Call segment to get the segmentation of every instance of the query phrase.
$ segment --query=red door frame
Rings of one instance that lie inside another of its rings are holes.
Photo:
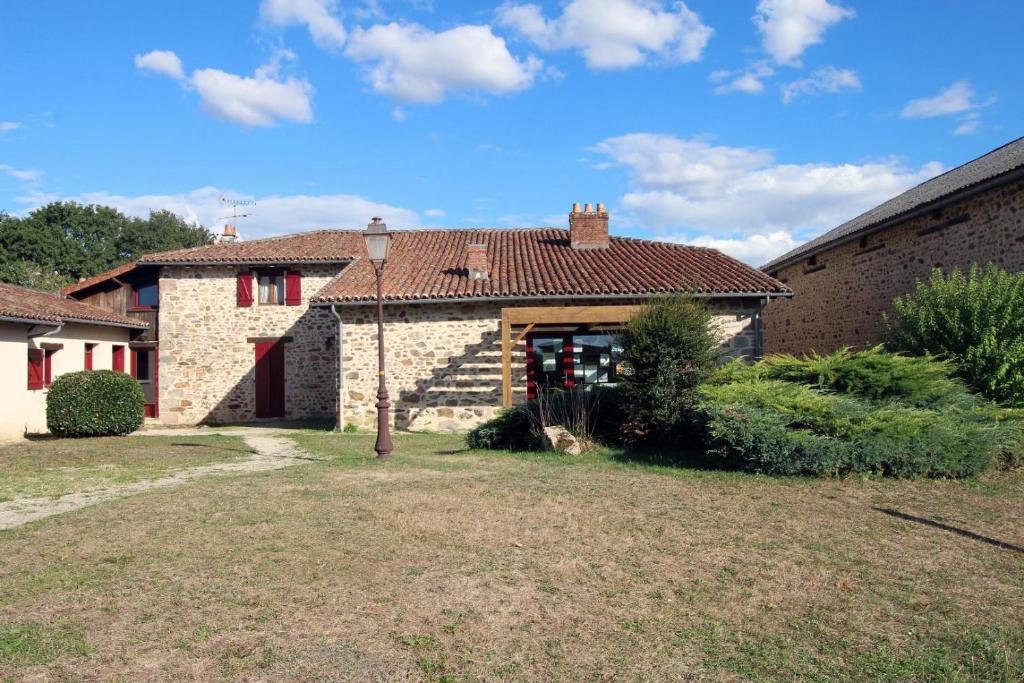
[[[284,340],[255,343],[255,418],[285,418],[285,365]]]

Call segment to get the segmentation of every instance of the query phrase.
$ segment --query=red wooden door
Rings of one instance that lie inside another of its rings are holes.
[[[285,416],[285,367],[284,342],[260,342],[255,344],[255,413],[257,418],[279,418]]]

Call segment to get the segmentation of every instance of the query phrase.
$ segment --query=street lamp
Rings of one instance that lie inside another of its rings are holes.
[[[393,450],[389,425],[389,413],[390,403],[385,381],[384,322],[382,275],[389,253],[392,235],[380,217],[373,217],[364,234],[368,254],[376,275],[378,342],[378,359],[379,383],[377,395],[378,425],[375,447],[379,459],[387,459]]]

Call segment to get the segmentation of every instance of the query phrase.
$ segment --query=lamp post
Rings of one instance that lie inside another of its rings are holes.
[[[379,459],[385,459],[390,456],[393,449],[390,433],[389,420],[390,401],[385,382],[384,321],[382,278],[383,270],[387,261],[392,235],[380,217],[373,217],[364,234],[368,254],[376,275],[378,342],[378,365],[379,383],[377,395],[378,424],[375,448]]]

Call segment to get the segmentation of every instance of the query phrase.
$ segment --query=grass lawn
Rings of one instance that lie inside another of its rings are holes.
[[[102,504],[0,533],[0,678],[343,680],[676,680],[695,679],[1020,680],[1024,673],[1024,553],[879,511],[887,508],[1024,547],[1024,473],[995,473],[978,482],[780,479],[629,462],[611,450],[582,457],[466,452],[457,436],[396,434],[396,458],[384,464],[372,460],[372,436],[302,432],[295,437],[310,453],[330,458],[271,472],[212,478]]]
[[[88,439],[63,439],[49,438],[0,446],[0,503],[20,497],[54,497],[164,476],[184,468],[248,457],[252,452],[239,437],[211,435],[198,437],[135,436]]]

